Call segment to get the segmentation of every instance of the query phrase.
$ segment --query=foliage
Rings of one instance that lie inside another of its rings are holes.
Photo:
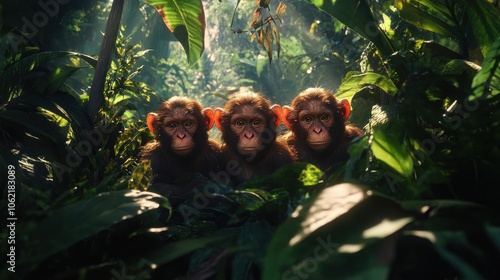
[[[205,19],[203,5],[201,0],[173,0],[169,1],[161,0],[145,0],[146,3],[155,7],[158,11],[164,22],[168,28],[182,45],[186,53],[190,65],[192,65],[198,61],[204,49]]]
[[[252,22],[250,23],[251,33],[252,34],[250,40],[253,42],[256,38],[259,44],[264,46],[270,63],[272,62],[272,50],[274,39],[276,39],[277,54],[278,58],[280,56],[281,46],[280,34],[276,20],[277,19],[282,23],[282,17],[285,11],[287,6],[281,1],[277,4],[275,15],[271,15],[263,16],[265,13],[265,9],[270,10],[269,5],[271,1],[269,0],[263,1],[257,0],[258,6],[255,10],[253,16]]]
[[[312,279],[349,278],[403,279],[412,278],[450,278],[460,274],[461,277],[478,279],[494,277],[498,272],[495,262],[498,258],[498,218],[479,205],[454,201],[422,201],[398,202],[373,192],[362,186],[345,183],[326,188],[306,202],[291,215],[277,230],[267,249],[263,279],[275,279],[279,278],[294,279],[308,278]],[[488,257],[484,254],[490,250],[491,245],[496,252]]]

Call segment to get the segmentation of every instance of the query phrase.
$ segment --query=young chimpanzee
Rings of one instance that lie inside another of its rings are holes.
[[[289,145],[294,150],[299,161],[311,163],[323,170],[325,170],[337,163],[347,160],[349,156],[347,151],[348,145],[354,138],[361,135],[363,131],[351,124],[345,124],[350,114],[350,105],[348,101],[344,99],[338,101],[331,92],[322,88],[308,88],[295,97],[290,106],[283,106],[283,121],[285,126],[292,131],[287,133],[284,137]]]
[[[255,175],[261,175],[270,174],[280,167],[286,164],[294,161],[291,151],[286,144],[276,141],[276,128],[281,122],[281,107],[278,105],[271,105],[264,97],[257,93],[250,91],[242,91],[232,95],[223,108],[217,108],[214,113],[216,126],[221,130],[224,144],[222,150],[226,160],[226,170],[231,176],[233,182],[238,184]]]
[[[147,124],[150,131],[155,135],[155,139],[144,146],[141,152],[143,159],[150,160],[153,175],[152,182],[152,190],[164,195],[174,192],[178,194],[190,190],[184,190],[180,186],[172,185],[178,178],[193,173],[198,173],[208,178],[211,172],[217,171],[222,164],[222,156],[219,144],[213,140],[209,139],[208,132],[214,124],[214,114],[212,109],[208,108],[203,109],[199,102],[185,97],[173,97],[163,102],[156,112],[147,114]]]

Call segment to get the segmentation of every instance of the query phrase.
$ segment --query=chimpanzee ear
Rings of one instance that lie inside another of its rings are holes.
[[[293,111],[292,107],[286,105],[282,107],[282,120],[284,124],[287,128],[287,129],[291,129],[291,125],[287,118],[288,118],[289,114]]]
[[[155,134],[154,127],[154,125],[156,121],[158,115],[156,113],[152,112],[150,113],[148,113],[146,121],[149,129],[153,134]]]
[[[275,104],[271,106],[271,110],[272,110],[276,118],[275,121],[275,127],[278,127],[280,124],[282,120],[282,110],[280,105],[276,104]]]
[[[202,114],[206,117],[205,118],[207,129],[207,131],[211,129],[213,126],[215,122],[214,111],[210,108],[206,108],[202,110]]]
[[[342,99],[338,101],[339,106],[340,110],[340,112],[345,122],[348,118],[350,114],[351,110],[350,104],[348,100],[346,99]]]
[[[217,128],[221,131],[222,131],[221,118],[224,111],[222,108],[216,108],[214,112],[214,121]]]

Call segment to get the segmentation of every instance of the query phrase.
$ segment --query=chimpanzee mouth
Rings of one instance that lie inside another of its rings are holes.
[[[185,153],[189,153],[192,149],[193,151],[194,146],[190,145],[192,146],[189,146],[177,147],[173,149],[174,151],[175,152],[181,154]]]
[[[309,144],[310,148],[314,150],[319,151],[326,149],[328,147],[329,143],[328,141],[323,141],[319,142],[310,142]]]

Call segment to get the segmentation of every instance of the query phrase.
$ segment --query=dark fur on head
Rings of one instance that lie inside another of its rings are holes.
[[[266,135],[266,141],[270,143],[274,142],[276,138],[276,129],[273,124],[275,120],[274,114],[271,108],[271,105],[269,101],[258,93],[250,91],[241,91],[230,96],[224,107],[224,112],[221,118],[222,132],[222,140],[230,147],[237,147],[238,138],[231,129],[230,124],[231,116],[237,112],[241,108],[246,105],[248,105],[254,108],[264,116],[267,130],[266,131],[267,133],[272,135]]]

